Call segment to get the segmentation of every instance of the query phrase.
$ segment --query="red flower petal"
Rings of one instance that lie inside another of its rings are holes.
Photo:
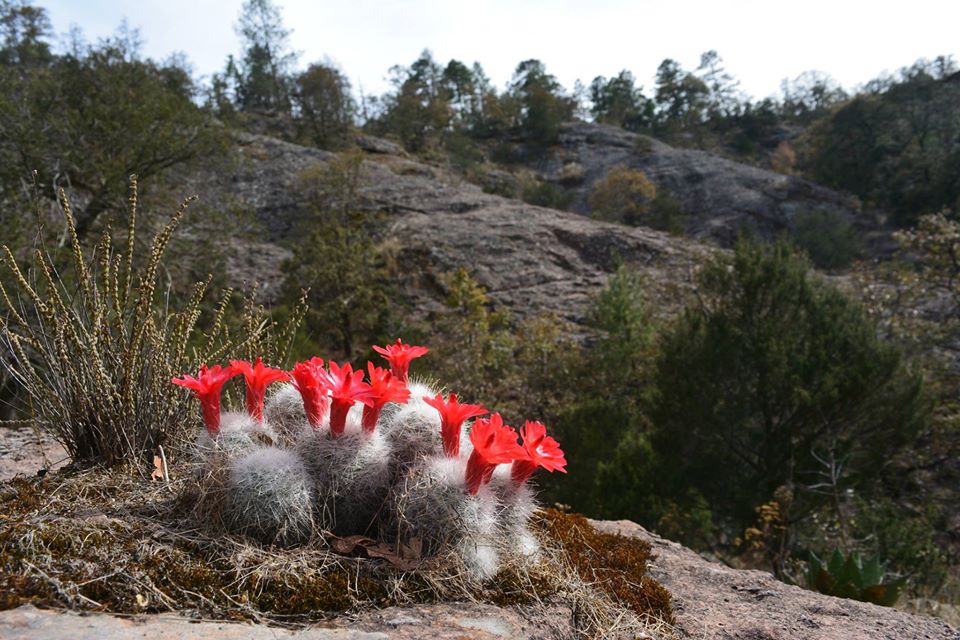
[[[526,454],[526,459],[519,459],[514,462],[511,469],[511,475],[514,482],[518,485],[522,485],[533,473],[538,468],[543,468],[550,472],[559,471],[566,474],[566,462],[564,454],[556,440],[546,435],[546,428],[542,423],[527,421],[521,431],[523,442],[522,446]]]
[[[503,424],[500,414],[495,412],[489,419],[478,418],[471,429],[470,436],[474,449],[468,461],[466,473],[466,483],[468,492],[474,496],[482,484],[489,481],[496,465],[527,458],[527,452],[517,443],[517,433],[513,428]]]
[[[197,378],[185,375],[181,378],[172,378],[171,383],[193,390],[196,396],[200,401],[206,427],[210,436],[215,436],[219,430],[220,424],[220,398],[223,385],[231,378],[240,373],[231,366],[223,368],[219,365],[208,368],[206,364],[201,364]]]
[[[395,344],[384,347],[377,346],[373,346],[373,349],[387,359],[391,366],[391,370],[394,376],[406,383],[408,379],[408,373],[409,365],[412,360],[422,356],[429,352],[428,348],[421,346],[413,346],[405,344],[398,338]]]
[[[289,374],[282,370],[263,366],[262,358],[258,357],[254,366],[243,360],[231,361],[231,366],[244,375],[247,389],[246,396],[247,412],[253,417],[262,422],[263,418],[264,398],[267,386],[275,382],[289,379]]]
[[[373,404],[364,407],[362,425],[365,432],[373,433],[383,407],[389,402],[406,403],[410,397],[409,389],[403,381],[393,376],[391,372],[376,366],[369,361],[367,366],[370,388],[373,394]]]
[[[466,419],[483,415],[489,412],[482,405],[460,404],[456,394],[451,393],[445,402],[440,393],[433,398],[423,397],[423,401],[439,411],[441,419],[441,434],[445,455],[450,458],[459,456],[460,438],[462,424]]]

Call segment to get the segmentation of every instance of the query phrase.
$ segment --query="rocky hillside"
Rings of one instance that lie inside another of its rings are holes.
[[[689,220],[687,231],[692,237],[731,246],[741,228],[747,228],[771,239],[791,228],[791,221],[798,212],[824,210],[851,221],[863,231],[877,231],[878,225],[872,217],[861,213],[856,199],[797,177],[784,175],[729,160],[705,151],[675,148],[647,136],[632,133],[616,127],[589,123],[572,123],[565,126],[560,136],[559,149],[541,171],[546,179],[562,184],[573,185],[576,191],[573,210],[588,215],[590,190],[595,181],[604,177],[611,167],[622,165],[641,170],[662,190],[667,189],[680,203]]]
[[[879,245],[887,235],[871,216],[858,212],[856,200],[810,182],[734,162],[706,152],[678,148],[614,127],[585,123],[567,124],[549,160],[540,166],[539,176],[576,192],[571,212],[556,211],[489,194],[452,172],[416,161],[391,142],[364,136],[357,141],[366,155],[362,192],[366,206],[387,213],[393,249],[404,277],[401,287],[416,309],[429,313],[443,296],[442,274],[466,265],[496,303],[510,307],[520,319],[529,313],[548,311],[575,322],[583,318],[591,293],[604,283],[616,256],[638,266],[651,284],[651,299],[672,308],[685,287],[693,264],[715,246],[730,246],[744,226],[772,239],[789,228],[794,214],[815,209],[826,210],[851,220],[863,236],[872,237]],[[260,280],[264,301],[273,300],[282,279],[279,268],[300,228],[305,208],[296,186],[300,172],[334,158],[334,154],[254,134],[238,134],[231,161],[224,166],[189,170],[180,189],[197,193],[213,209],[228,205],[252,212],[264,232],[244,239],[233,238],[227,257],[231,280],[238,285]],[[590,186],[612,167],[621,164],[643,170],[657,185],[677,198],[688,217],[689,238],[679,238],[641,227],[606,224],[588,218]]]
[[[438,306],[443,294],[442,275],[464,265],[497,303],[511,308],[518,316],[548,311],[571,321],[580,321],[589,306],[590,295],[604,284],[617,256],[639,268],[647,276],[655,298],[668,305],[679,298],[695,262],[711,250],[708,246],[647,229],[597,222],[576,213],[556,211],[489,194],[451,174],[394,153],[368,152],[361,191],[366,205],[388,213],[389,234],[398,247],[396,254],[403,278],[399,284],[416,309],[426,313]],[[308,167],[331,160],[333,154],[257,135],[242,135],[237,142],[235,162],[228,166],[229,176],[196,174],[184,187],[215,208],[219,202],[233,202],[251,210],[265,231],[262,237],[238,240],[227,250],[229,275],[235,285],[257,279],[262,281],[265,300],[270,300],[280,281],[279,267],[303,217],[303,203],[297,198],[296,177]],[[398,152],[387,144],[380,148]]]

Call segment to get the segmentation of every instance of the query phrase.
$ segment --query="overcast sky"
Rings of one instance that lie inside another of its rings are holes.
[[[300,54],[300,65],[326,59],[336,62],[356,88],[373,95],[385,91],[387,70],[394,64],[408,65],[427,47],[442,64],[454,57],[468,64],[478,60],[497,87],[503,87],[520,61],[538,57],[568,90],[578,78],[587,84],[597,75],[612,76],[626,67],[649,91],[657,65],[669,56],[690,70],[697,66],[701,52],[716,49],[745,92],[757,98],[778,94],[781,80],[811,69],[828,72],[848,89],[925,57],[948,54],[960,60],[960,0],[795,0],[788,2],[774,0],[363,0],[315,1],[279,0],[287,26],[292,29],[291,44]],[[233,27],[243,0],[35,0],[48,10],[57,34],[77,24],[91,41],[112,33],[124,17],[141,31],[148,57],[163,58],[175,51],[185,51],[197,74],[207,75],[222,68],[227,55],[240,49]]]

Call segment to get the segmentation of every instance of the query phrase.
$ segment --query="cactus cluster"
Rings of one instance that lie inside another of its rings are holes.
[[[409,363],[429,350],[397,342],[390,347],[373,347],[391,363],[389,371],[369,363],[365,371],[316,358],[297,363],[290,372],[237,360],[226,367],[201,367],[198,377],[185,376],[172,382],[192,389],[201,402],[207,430],[197,438],[196,454],[202,464],[205,499],[212,503],[197,513],[220,515],[216,520],[228,530],[266,543],[295,547],[326,531],[340,536],[363,535],[412,545],[415,539],[425,554],[456,553],[473,576],[486,579],[495,575],[505,554],[515,558],[535,558],[539,545],[527,526],[537,504],[528,480],[537,468],[565,471],[564,454],[539,422],[526,422],[519,433],[481,405],[462,404],[453,392],[446,398],[428,384],[408,379]],[[220,391],[227,380],[242,373],[246,381],[247,413],[220,412]],[[271,383],[281,383],[268,398],[265,391]]]

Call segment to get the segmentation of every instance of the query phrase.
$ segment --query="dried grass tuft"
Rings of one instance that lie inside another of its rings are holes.
[[[301,303],[286,326],[278,328],[248,296],[240,320],[241,331],[232,331],[225,315],[232,302],[233,291],[224,292],[205,331],[199,326],[202,306],[211,278],[196,284],[187,299],[177,302],[169,291],[159,292],[165,252],[193,197],[184,200],[153,239],[147,255],[135,256],[138,206],[137,180],[131,177],[126,246],[119,250],[108,227],[89,252],[80,244],[69,202],[61,190],[60,201],[69,246],[67,254],[39,243],[30,266],[20,267],[9,247],[3,246],[1,258],[17,286],[1,296],[7,312],[0,334],[5,354],[2,364],[24,391],[32,419],[61,442],[73,460],[110,465],[132,461],[149,462],[160,446],[168,448],[188,441],[185,436],[198,423],[183,418],[196,412],[190,395],[170,385],[170,378],[196,369],[200,363],[257,355],[276,362],[283,361],[305,308]]]

